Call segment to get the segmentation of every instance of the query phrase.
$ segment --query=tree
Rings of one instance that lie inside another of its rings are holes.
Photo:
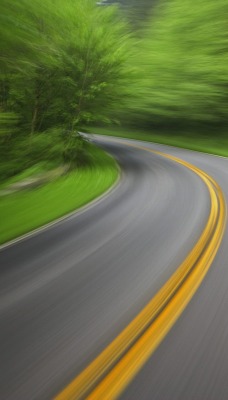
[[[0,92],[1,104],[0,113],[16,113],[18,119],[19,135],[15,141],[11,135],[12,145],[19,146],[20,140],[27,141],[27,147],[32,150],[33,144],[38,146],[38,140],[33,139],[34,135],[45,130],[51,132],[51,128],[61,126],[66,138],[59,137],[59,141],[64,145],[62,150],[64,157],[73,153],[68,147],[82,147],[79,139],[75,133],[81,126],[92,121],[109,121],[116,107],[120,107],[121,102],[126,92],[126,86],[129,81],[129,68],[127,62],[129,55],[129,40],[126,26],[120,19],[117,7],[97,7],[94,0],[67,0],[63,2],[59,0],[47,0],[40,6],[39,0],[15,0],[13,5],[6,1],[2,0],[0,7],[0,42],[3,43],[0,59]],[[39,147],[43,150],[43,136]]]
[[[138,97],[133,106],[144,119],[151,123],[157,123],[176,124],[181,122],[187,123],[215,123],[228,124],[228,115],[226,106],[228,97],[228,4],[227,0],[202,0],[193,4],[188,0],[171,0],[160,4],[140,46],[138,60],[139,79],[135,88]],[[140,109],[136,106],[140,97]]]

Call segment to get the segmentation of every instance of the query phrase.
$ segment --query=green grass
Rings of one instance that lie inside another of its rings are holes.
[[[53,165],[46,162],[40,162],[16,175],[15,175],[7,180],[0,184],[0,190],[7,188],[9,185],[22,181],[27,178],[43,173],[47,172],[47,171],[52,169],[50,168],[54,166]]]
[[[118,170],[116,162],[107,154],[102,150],[91,146],[91,156],[93,161],[90,166],[79,168],[62,177],[43,186],[37,189],[29,190],[5,196],[0,198],[0,219],[1,223],[0,234],[0,242],[1,244],[17,237],[43,225],[79,208],[99,196],[111,187],[118,178]]]
[[[219,155],[223,156],[228,157],[228,134],[223,134],[218,135],[193,133],[192,132],[186,133],[184,135],[176,133],[163,132],[159,133],[151,131],[143,131],[132,129],[127,128],[111,127],[103,128],[105,127],[96,127],[94,128],[90,128],[90,132],[100,134],[140,140],[164,144],[188,149]]]

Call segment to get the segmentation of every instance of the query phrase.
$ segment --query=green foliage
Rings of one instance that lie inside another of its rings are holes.
[[[136,95],[132,102],[132,108],[140,120],[144,120],[151,124],[161,123],[166,124],[210,123],[226,125],[228,121],[227,103],[228,95],[228,0],[202,0],[192,4],[191,0],[171,0],[160,4],[151,22],[145,31],[145,37],[137,49],[136,62],[138,66],[138,82],[133,88]]]
[[[27,0],[20,1],[16,0],[13,7],[3,0],[1,18],[4,22],[0,32],[2,41],[6,43],[3,49],[1,60],[6,67],[2,69],[2,80],[10,81],[8,92],[9,104],[11,108],[22,114],[25,128],[29,130],[29,125],[32,132],[48,127],[59,122],[76,127],[82,123],[93,121],[111,114],[112,107],[121,99],[121,95],[128,77],[128,73],[125,62],[127,58],[127,37],[126,28],[122,22],[117,19],[117,12],[115,8],[98,8],[92,0],[78,1],[68,0],[64,3],[59,0],[55,0],[55,8],[52,0],[48,0],[40,7],[38,0],[31,2]],[[18,23],[18,13],[21,17]],[[14,67],[11,65],[14,58]],[[9,79],[9,71],[12,72]]]
[[[93,0],[67,0],[63,2],[59,0],[46,0],[41,6],[39,0],[15,0],[11,2],[2,0],[0,6],[0,40],[1,46],[0,59],[0,136],[7,138],[0,150],[1,161],[0,170],[7,169],[3,176],[9,176],[34,162],[48,158],[67,161],[75,165],[84,162],[86,158],[82,140],[74,135],[80,126],[96,121],[110,120],[115,109],[119,107],[126,91],[126,84],[129,80],[129,69],[126,62],[129,51],[129,40],[125,25],[120,20],[116,7],[97,7]],[[56,136],[52,128],[60,126],[62,133]],[[13,133],[16,124],[18,131],[15,139]],[[13,116],[17,114],[17,122]],[[64,136],[66,130],[70,133]],[[8,118],[11,114],[12,120]]]
[[[80,136],[77,132],[72,133],[71,131],[68,131],[64,133],[63,159],[65,163],[70,164],[71,167],[76,166],[87,164],[89,160],[89,155],[87,152],[87,148],[86,143]]]
[[[16,132],[16,128],[18,120],[18,116],[15,113],[11,112],[4,112],[0,113],[0,141],[3,142],[9,140],[10,136]]]
[[[75,131],[74,135],[71,131],[65,131],[61,128],[52,128],[44,132],[36,133],[29,137],[29,142],[27,135],[16,136],[12,139],[1,145],[2,155],[0,163],[0,182],[26,169],[38,164],[41,160],[53,166],[67,163],[71,167],[79,166],[88,164],[90,161],[89,156],[87,153],[88,148],[85,141]]]
[[[227,103],[228,99],[228,0],[202,0],[193,5],[189,0],[177,0],[161,1],[153,11],[153,15],[134,43],[129,36],[126,25],[120,17],[121,12],[132,9],[135,17],[140,8],[139,20],[147,20],[142,18],[141,10],[145,14],[156,1],[143,0],[140,4],[134,0],[121,1],[121,6],[97,7],[95,0],[46,0],[41,8],[39,0],[15,0],[11,2],[2,0],[0,4],[0,41],[1,45],[0,58],[0,171],[2,179],[29,167],[35,162],[50,159],[55,163],[66,162],[72,165],[85,164],[88,160],[83,142],[76,133],[81,126],[113,122],[119,117],[128,121],[146,126],[159,125],[180,127],[189,126],[209,126],[223,127],[228,125]]]

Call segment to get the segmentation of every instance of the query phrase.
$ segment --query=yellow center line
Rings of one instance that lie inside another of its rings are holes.
[[[78,400],[87,395],[89,400],[109,400],[116,399],[122,392],[162,341],[189,302],[199,286],[208,270],[217,252],[224,233],[226,216],[226,204],[221,190],[217,183],[203,171],[189,163],[170,155],[132,144],[123,142],[128,146],[148,151],[162,156],[180,164],[194,172],[204,181],[210,194],[211,206],[209,217],[206,225],[199,239],[184,261],[175,272],[145,307],[121,333],[103,350],[101,354],[70,383],[61,393],[56,396],[55,400]]]

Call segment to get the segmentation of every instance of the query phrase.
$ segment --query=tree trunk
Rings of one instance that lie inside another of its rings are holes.
[[[35,102],[33,112],[31,124],[31,137],[32,137],[36,129],[37,124],[37,120],[39,111],[40,95],[40,84],[37,80],[36,85],[36,87],[35,92],[36,90],[35,97]]]

